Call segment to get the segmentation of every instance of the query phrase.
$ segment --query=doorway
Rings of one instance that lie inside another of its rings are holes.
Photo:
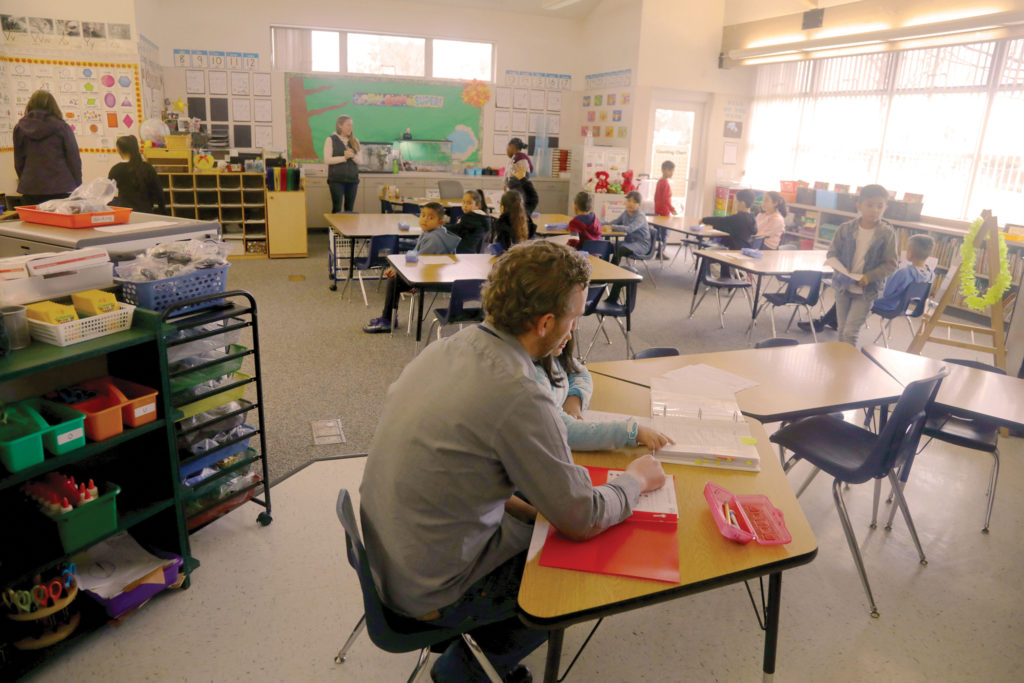
[[[650,176],[655,183],[662,176],[661,167],[663,162],[672,161],[675,165],[674,174],[670,182],[672,193],[672,203],[680,217],[697,211],[699,207],[698,187],[696,165],[696,142],[699,110],[698,106],[677,105],[669,107],[655,107],[654,112],[651,139],[651,161]],[[688,207],[693,211],[687,212]]]

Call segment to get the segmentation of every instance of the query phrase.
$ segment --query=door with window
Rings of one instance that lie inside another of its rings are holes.
[[[699,177],[697,167],[700,125],[703,106],[699,104],[665,103],[654,107],[651,133],[650,176],[652,180],[649,197],[653,199],[655,185],[662,176],[662,163],[669,160],[675,164],[673,175],[669,182],[672,192],[672,203],[679,216],[696,214],[699,209]]]

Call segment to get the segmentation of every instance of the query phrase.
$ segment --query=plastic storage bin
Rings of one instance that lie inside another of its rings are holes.
[[[183,561],[181,557],[174,554],[157,551],[152,554],[170,561],[160,570],[161,582],[142,582],[134,588],[122,592],[108,599],[103,598],[83,588],[83,592],[102,606],[109,617],[116,618],[138,607],[157,594],[178,581],[179,571]],[[152,579],[157,572],[153,572],[148,578]]]
[[[156,399],[159,392],[155,389],[126,380],[112,377],[107,377],[100,380],[110,382],[124,396],[126,403],[122,407],[122,417],[124,424],[130,427],[138,427],[154,421],[157,417],[157,410]]]
[[[215,379],[238,371],[241,367],[244,355],[249,349],[245,346],[238,344],[230,344],[226,349],[226,359],[208,367],[178,375],[170,379],[170,385],[172,396],[180,392],[184,392],[201,383]]]
[[[837,209],[838,193],[827,190],[815,190],[815,206],[828,209]]]
[[[165,279],[148,282],[135,282],[115,277],[114,281],[122,286],[123,298],[130,303],[156,311],[163,311],[173,305],[189,299],[225,291],[227,283],[227,272],[230,265],[226,264],[215,268],[203,269]],[[175,313],[180,314],[215,306],[220,304],[223,300],[217,299],[177,309]]]
[[[179,419],[187,418],[202,413],[229,402],[239,400],[244,397],[246,385],[244,384],[225,391],[219,391],[203,398],[177,407],[183,413]],[[232,383],[245,381],[251,379],[251,375],[241,372],[235,372],[232,376]]]
[[[111,225],[127,223],[130,219],[132,208],[110,207],[110,211],[79,214],[63,214],[41,211],[35,206],[20,206],[16,208],[20,219],[24,222],[41,224],[74,229],[90,228],[100,225]]]
[[[121,303],[117,311],[78,319],[56,325],[33,319],[28,320],[30,332],[33,339],[62,347],[126,330],[130,328],[135,306]]]
[[[84,427],[85,415],[79,411],[62,404],[37,398],[24,401],[46,422],[47,427],[42,434],[42,440],[45,450],[55,455],[62,455],[85,445],[86,441]]]
[[[108,482],[103,485],[100,495],[93,501],[75,508],[70,512],[53,515],[43,512],[56,523],[63,549],[69,553],[89,545],[116,530],[117,526],[116,497],[120,492],[120,488]]]
[[[721,534],[728,539],[744,544],[753,540],[762,545],[783,545],[792,541],[791,535],[786,526],[782,512],[773,506],[765,495],[744,495],[736,496],[726,489],[711,482],[707,482],[704,489],[704,495],[713,519]],[[739,527],[732,526],[726,519],[722,506],[727,503],[735,513]]]
[[[76,388],[90,389],[98,393],[94,397],[68,406],[85,414],[84,428],[86,436],[93,441],[101,441],[116,435],[123,431],[122,409],[128,399],[111,383],[98,381],[107,378],[100,378],[79,383]]]
[[[249,425],[243,425],[247,433],[238,441],[226,446],[219,447],[197,456],[192,459],[182,463],[179,470],[183,483],[190,486],[200,483],[194,478],[201,470],[215,463],[243,452],[248,448],[249,441],[256,432],[256,428]]]
[[[46,421],[28,405],[22,402],[6,405],[6,424],[0,424],[0,460],[10,473],[17,472],[40,463],[44,460],[42,435],[48,428]]]

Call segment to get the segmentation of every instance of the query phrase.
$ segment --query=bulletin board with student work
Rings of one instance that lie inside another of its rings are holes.
[[[175,67],[184,71],[187,117],[199,120],[201,128],[208,134],[207,147],[216,149],[235,148],[273,148],[272,117],[272,93],[270,72],[259,72],[259,53],[253,53],[198,49],[173,49],[173,62]]]
[[[137,134],[142,113],[139,67],[137,63],[121,62],[81,61],[75,60],[0,56],[0,90],[3,94],[3,104],[0,108],[0,152],[13,150],[13,127],[23,116],[29,97],[38,89],[48,90],[53,94],[67,122],[72,128],[82,153],[114,153],[117,136]]]
[[[508,140],[513,137],[519,137],[530,144],[530,153],[534,153],[538,140],[546,139],[546,148],[555,148],[559,146],[562,116],[572,85],[572,76],[565,74],[511,70],[506,70],[504,76],[499,79],[500,85],[495,88],[492,153],[505,157]]]
[[[352,117],[356,138],[368,142],[388,142],[400,140],[408,128],[413,140],[451,140],[453,161],[472,163],[480,161],[482,103],[471,97],[462,97],[478,84],[453,84],[449,82],[388,80],[319,74],[285,73],[288,156],[292,161],[319,162],[326,138],[335,132],[337,116],[346,115]]]
[[[629,135],[632,127],[633,105],[632,74],[630,69],[589,75],[585,77],[586,88],[580,96],[581,119],[580,133],[583,138],[589,138],[594,145],[604,146],[629,147]]]

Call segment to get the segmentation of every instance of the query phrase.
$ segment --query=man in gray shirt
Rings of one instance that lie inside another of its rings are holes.
[[[590,268],[585,255],[560,245],[539,241],[515,246],[496,263],[483,290],[487,322],[430,345],[406,367],[389,391],[369,453],[361,487],[361,519],[370,565],[383,601],[395,611],[442,626],[481,625],[469,630],[501,676],[522,675],[519,661],[546,640],[546,633],[525,628],[515,615],[516,595],[537,510],[559,530],[573,539],[586,539],[627,518],[642,492],[657,489],[665,482],[662,468],[649,454],[634,460],[615,482],[594,488],[585,469],[573,464],[564,426],[552,397],[533,377],[533,360],[560,351],[569,338],[583,309]],[[435,681],[486,681],[486,677],[459,640],[435,664],[431,673]]]

